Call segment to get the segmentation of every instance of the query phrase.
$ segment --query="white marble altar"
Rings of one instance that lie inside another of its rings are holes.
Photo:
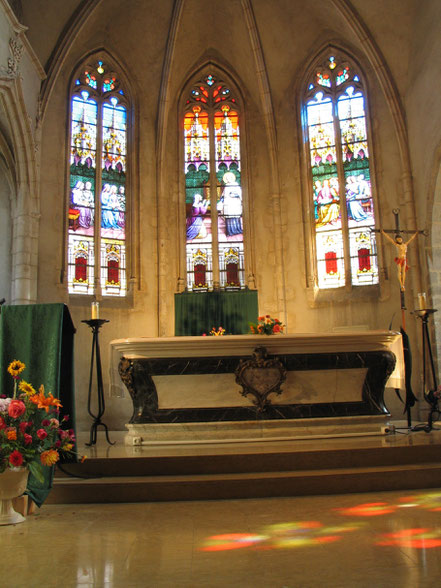
[[[213,440],[282,438],[316,435],[346,435],[351,420],[353,434],[381,432],[386,426],[389,415],[383,403],[382,393],[393,366],[372,379],[377,371],[377,359],[384,360],[383,354],[395,346],[402,336],[396,331],[356,331],[342,333],[304,334],[267,336],[245,335],[217,337],[133,338],[111,341],[114,366],[122,357],[133,374],[134,367],[138,368],[137,384],[131,375],[126,381],[134,404],[134,415],[127,425],[128,433],[126,442],[132,444]],[[254,350],[262,345],[270,358],[279,358],[286,368],[286,379],[280,384],[281,394],[272,394],[265,409],[259,412],[253,404],[253,397],[243,395],[243,384],[237,381],[237,365],[252,358]],[[140,391],[144,384],[140,380],[149,380],[148,390]]]

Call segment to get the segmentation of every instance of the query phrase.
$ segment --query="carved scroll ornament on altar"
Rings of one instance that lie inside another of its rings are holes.
[[[241,360],[235,372],[236,376],[236,382],[243,387],[241,394],[246,397],[250,393],[254,398],[252,400],[260,413],[272,402],[268,398],[270,394],[275,394],[279,395],[282,393],[281,386],[286,378],[286,369],[278,358],[267,359],[267,351],[265,347],[257,347],[253,354],[253,359],[247,360]]]

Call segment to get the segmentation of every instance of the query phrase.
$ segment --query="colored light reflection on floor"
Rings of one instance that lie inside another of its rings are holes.
[[[441,547],[441,529],[415,528],[410,529],[404,529],[394,533],[385,533],[376,542],[377,545],[384,546],[390,546],[409,547],[417,549],[426,549],[430,548]]]
[[[334,526],[325,526],[318,521],[298,521],[287,523],[281,523],[265,527],[260,534],[251,534],[239,533],[216,535],[207,538],[200,549],[204,551],[220,551],[238,549],[249,547],[262,550],[291,548],[311,546],[338,541],[344,533],[353,531],[363,525],[359,523],[352,525],[347,524]]]
[[[331,509],[332,514],[359,520],[353,520],[340,525],[325,524],[317,520],[307,521],[297,521],[270,525],[255,533],[231,533],[215,535],[207,538],[200,547],[201,551],[212,552],[247,548],[255,550],[286,549],[315,546],[326,543],[334,543],[346,536],[362,529],[368,523],[363,523],[359,518],[392,516],[402,508],[428,510],[435,513],[441,512],[441,492],[427,492],[401,498],[397,503],[381,502],[375,502],[363,503],[339,509]],[[373,543],[378,546],[389,546],[408,547],[416,549],[427,549],[441,547],[441,527],[425,528],[418,528],[408,527],[392,533],[380,533],[373,539]]]
[[[371,503],[366,503],[347,508],[335,509],[340,513],[347,516],[370,517],[377,516],[381,516],[395,512],[398,506],[394,505],[390,505],[384,502],[375,502]]]

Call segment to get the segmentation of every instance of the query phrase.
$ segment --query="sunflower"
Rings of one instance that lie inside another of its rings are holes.
[[[26,366],[23,362],[14,359],[9,365],[7,369],[11,376],[15,378],[18,378],[19,374],[24,370]]]
[[[31,396],[35,394],[36,394],[36,392],[32,385],[23,380],[22,380],[19,385],[18,387],[20,391],[25,393],[27,396]]]

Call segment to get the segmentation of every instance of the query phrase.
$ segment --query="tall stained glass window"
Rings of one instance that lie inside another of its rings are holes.
[[[126,264],[126,210],[127,100],[117,75],[101,60],[83,68],[79,76],[75,79],[71,94],[70,109],[70,176],[68,222],[68,291],[73,294],[95,294],[99,288],[102,296],[124,296],[127,291]]]
[[[243,206],[241,181],[240,132],[238,104],[232,88],[212,74],[208,74],[191,88],[186,99],[183,130],[185,175],[186,245],[187,291],[206,291],[214,288],[231,289],[245,288],[243,226]]]
[[[322,289],[343,287],[349,283],[353,286],[369,285],[378,283],[378,268],[375,235],[375,222],[371,183],[370,152],[367,133],[367,119],[365,93],[361,76],[355,67],[333,52],[314,70],[308,86],[304,103],[314,210],[314,223],[316,266],[318,287]]]

